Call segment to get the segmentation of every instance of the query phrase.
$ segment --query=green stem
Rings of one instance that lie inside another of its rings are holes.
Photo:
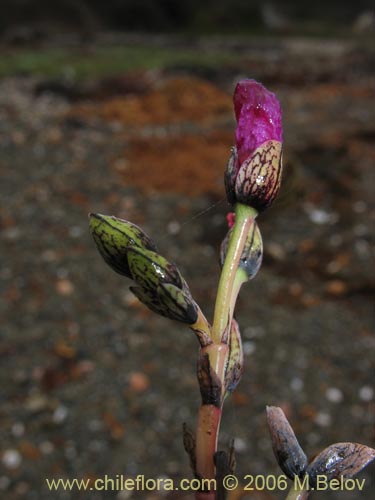
[[[307,500],[310,494],[310,492],[304,489],[295,489],[294,485],[289,491],[287,496],[286,499],[287,500]]]
[[[240,204],[236,204],[235,213],[236,214],[235,223],[231,236],[219,283],[215,307],[213,326],[211,335],[214,343],[220,343],[224,332],[227,326],[231,324],[232,319],[231,315],[233,307],[231,308],[234,284],[238,266],[249,231],[258,212],[251,207]]]

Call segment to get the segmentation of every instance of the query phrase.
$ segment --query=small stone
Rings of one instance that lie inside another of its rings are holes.
[[[129,374],[128,381],[129,386],[130,390],[136,393],[140,393],[144,392],[149,388],[150,384],[150,383],[149,379],[147,375],[141,372],[133,372]]]
[[[36,394],[32,394],[26,401],[25,404],[25,408],[29,411],[33,413],[37,413],[47,408],[48,404],[48,399],[43,394],[39,393],[34,393]]]
[[[15,449],[7,449],[3,454],[2,458],[2,462],[6,468],[11,470],[16,469],[19,467],[22,462],[22,457],[19,451]]]
[[[39,448],[42,454],[45,455],[50,455],[54,450],[54,444],[49,441],[43,441],[39,446]]]
[[[331,417],[328,413],[322,412],[320,412],[316,415],[314,420],[316,424],[322,427],[329,427],[331,424]]]
[[[245,341],[243,344],[243,349],[244,355],[250,355],[254,353],[256,349],[256,343],[251,341]]]
[[[339,217],[337,213],[329,212],[326,211],[322,209],[318,209],[309,207],[307,210],[310,220],[317,225],[332,224],[336,223],[338,221]]]
[[[52,416],[52,419],[55,424],[62,424],[66,419],[68,415],[68,409],[64,406],[61,405],[56,408]]]
[[[15,422],[12,426],[11,430],[13,435],[16,437],[20,437],[24,434],[25,430],[25,427],[23,423],[21,422]]]
[[[241,438],[238,437],[234,439],[234,445],[235,451],[239,453],[243,453],[247,451],[248,447],[248,446],[245,440]]]
[[[46,249],[41,255],[43,261],[48,262],[54,262],[54,261],[58,260],[58,256],[57,252],[51,249]]]
[[[290,385],[290,387],[293,391],[298,392],[299,392],[303,389],[304,385],[304,383],[302,379],[297,377],[295,377],[291,380]]]
[[[27,459],[28,460],[35,461],[41,458],[41,452],[39,448],[29,441],[21,441],[19,444],[19,449],[23,457]]]
[[[327,389],[325,395],[328,401],[332,402],[333,403],[340,403],[343,399],[343,394],[341,390],[337,388],[333,387],[331,387]]]
[[[267,252],[274,260],[279,261],[284,261],[286,257],[286,252],[284,248],[279,244],[271,241],[272,242],[268,242],[267,248]]]
[[[373,399],[374,395],[374,391],[372,387],[370,386],[364,386],[360,388],[359,393],[359,397],[362,401],[366,402],[370,402]]]
[[[73,292],[74,290],[74,286],[72,282],[66,279],[61,279],[56,282],[56,290],[60,295],[65,296],[70,296]]]
[[[364,213],[367,209],[367,207],[366,203],[362,200],[359,200],[353,203],[353,208],[354,212],[360,214]]]
[[[175,235],[179,233],[181,228],[181,226],[179,222],[177,221],[170,221],[167,227],[168,233],[172,235]]]
[[[63,341],[58,341],[54,346],[54,353],[58,356],[63,359],[73,359],[76,355],[76,350],[65,342]]]
[[[330,295],[338,297],[341,296],[345,295],[348,291],[348,286],[344,281],[340,280],[332,280],[328,282],[327,281],[325,288],[326,292]]]

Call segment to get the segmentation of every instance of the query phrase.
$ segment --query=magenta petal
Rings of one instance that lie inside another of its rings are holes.
[[[275,95],[269,91],[261,84],[251,79],[246,79],[239,82],[235,88],[234,97],[234,108],[237,121],[236,136],[236,143],[240,165],[248,158],[255,149],[268,140],[282,141],[281,107]]]

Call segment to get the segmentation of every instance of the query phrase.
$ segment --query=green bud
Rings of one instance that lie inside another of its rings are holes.
[[[163,316],[192,325],[198,320],[198,307],[192,298],[188,287],[176,266],[168,261],[162,256],[155,252],[156,248],[151,239],[137,226],[131,223],[112,216],[106,216],[98,214],[90,214],[90,229],[100,254],[113,270],[134,280],[138,286],[130,288],[133,294],[152,311]]]
[[[161,284],[153,291],[137,287],[130,287],[130,289],[135,296],[145,305],[154,312],[170,319],[193,325],[197,320],[197,306],[190,295],[185,295],[185,293],[173,285],[171,284]]]
[[[153,251],[157,249],[152,241],[139,227],[132,223],[112,216],[91,213],[89,216],[89,224],[91,233],[98,249],[105,262],[116,272],[122,275],[132,278],[129,267],[127,253],[129,247],[144,248]]]
[[[263,254],[263,245],[260,231],[256,221],[254,221],[248,235],[239,263],[239,269],[242,269],[246,274],[248,280],[254,278],[261,266]],[[223,266],[233,228],[231,228],[228,232],[221,245],[220,254],[220,265]]]
[[[155,290],[160,283],[171,283],[181,289],[183,288],[183,280],[176,266],[168,261],[162,256],[153,251],[142,248],[134,247],[127,247],[127,256],[129,267],[131,277],[143,288],[151,291]]]
[[[162,256],[152,251],[134,247],[129,247],[127,251],[130,272],[132,277],[141,288],[131,288],[131,290],[139,299],[143,303],[152,310],[168,318],[189,324],[193,324],[197,321],[198,315],[198,308],[191,296],[190,292],[186,283],[183,279],[175,265],[169,262]]]
[[[162,304],[168,309],[169,313],[173,314],[175,319],[191,325],[197,321],[198,317],[198,309],[196,304],[192,298],[189,292],[184,291],[171,284],[166,283],[160,285],[158,288],[158,296]]]

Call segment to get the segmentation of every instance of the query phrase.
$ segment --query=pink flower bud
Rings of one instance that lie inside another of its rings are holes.
[[[282,164],[281,165],[282,139],[281,108],[276,96],[254,80],[247,79],[239,82],[236,87],[234,94],[234,108],[237,121],[236,136],[236,148],[234,148],[226,170],[225,181],[228,201],[233,204],[237,202],[252,206],[259,211],[264,210],[271,205],[279,190],[281,178]]]

